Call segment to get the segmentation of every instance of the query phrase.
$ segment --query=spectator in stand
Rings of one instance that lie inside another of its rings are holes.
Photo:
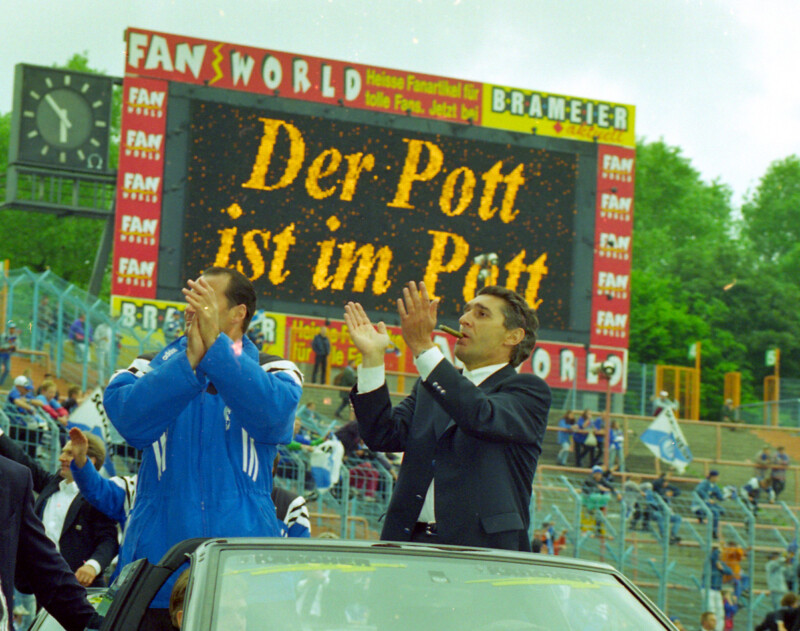
[[[686,627],[682,623],[681,619],[675,616],[672,616],[669,618],[678,631],[687,631]]]
[[[754,514],[757,514],[759,510],[759,501],[766,501],[773,504],[775,500],[775,493],[772,487],[772,480],[768,477],[761,478],[753,477],[741,487],[741,492],[744,498],[749,502]]]
[[[769,446],[765,445],[754,457],[754,475],[759,480],[769,477],[773,461],[773,456],[770,450]]]
[[[722,595],[724,612],[724,623],[723,627],[724,631],[733,631],[734,623],[734,617],[739,609],[738,599],[729,588],[723,588],[721,591]]]
[[[357,382],[356,362],[352,358],[343,369],[338,374],[334,382],[335,385],[348,388],[348,390],[341,390],[339,393],[341,402],[334,414],[335,418],[340,418],[341,413],[349,404],[349,398],[351,389]]]
[[[718,543],[714,541],[708,563],[711,569],[709,590],[706,596],[705,589],[701,590],[703,600],[708,606],[710,611],[714,613],[715,619],[714,631],[722,631],[724,623],[725,614],[723,601],[721,592],[723,580],[723,575],[732,573],[730,569],[721,559],[720,547]],[[704,571],[704,579],[703,583],[705,586],[705,568]]]
[[[725,423],[732,423],[736,422],[735,415],[735,411],[733,405],[733,399],[727,398],[724,403],[720,410],[719,417],[719,421]],[[735,428],[731,427],[731,430],[735,430]]]
[[[326,383],[327,369],[327,362],[331,347],[326,326],[321,326],[319,331],[313,339],[311,344],[312,350],[315,354],[315,361],[311,379],[312,383],[318,383],[322,384]],[[319,372],[320,378],[317,382],[317,376]]]
[[[800,620],[798,605],[800,605],[797,594],[789,592],[782,597],[780,604],[780,608],[768,613],[759,625],[755,626],[755,631],[797,631]],[[782,628],[778,626],[782,622]]]
[[[675,414],[680,406],[676,401],[671,400],[667,391],[663,390],[660,391],[658,396],[653,398],[653,416],[658,416],[663,409],[667,408],[672,409]]]
[[[318,427],[323,420],[322,416],[316,411],[316,402],[310,401],[300,406],[297,411],[296,418],[299,418],[303,424],[313,427]]]
[[[7,325],[7,332],[0,336],[0,386],[2,386],[10,373],[10,364],[12,354],[16,351],[19,331],[13,321],[9,321]]]
[[[166,344],[169,345],[181,336],[182,332],[182,312],[176,309],[175,308],[167,319],[162,328]]]
[[[569,453],[573,451],[572,438],[575,425],[574,413],[568,409],[558,423],[558,427],[562,429],[558,433],[557,438],[559,446],[559,451],[557,455],[557,463],[562,466],[567,466],[568,458]]]
[[[645,500],[648,505],[650,513],[658,523],[661,537],[667,537],[666,518],[665,511],[656,498],[653,484],[647,483],[643,485],[645,493]],[[682,516],[672,511],[669,515],[670,528],[669,531],[669,544],[675,544],[681,541],[679,533],[682,522]],[[667,489],[662,497],[665,503],[669,506],[674,493],[671,489]],[[667,491],[669,491],[670,495],[666,495]]]
[[[721,631],[723,628],[717,629],[717,618],[716,614],[712,611],[706,611],[701,614],[700,621],[700,631]]]
[[[66,426],[69,413],[60,403],[57,396],[57,387],[54,381],[48,379],[43,381],[39,389],[39,393],[34,399],[42,403],[42,409],[54,420],[58,421],[62,426]]]
[[[785,487],[786,481],[786,474],[790,461],[790,457],[786,454],[784,445],[777,446],[776,454],[773,456],[771,472],[772,486],[776,500]]]
[[[789,560],[788,556],[779,552],[770,552],[769,559],[765,565],[765,574],[766,582],[773,608],[777,610],[780,605],[782,597],[786,594],[788,590],[784,571],[784,567]]]
[[[589,447],[590,466],[594,467],[596,465],[602,464],[603,458],[604,448],[605,432],[609,425],[609,414],[603,413],[600,417],[596,417],[592,422],[590,426],[593,432],[595,445]],[[591,438],[587,437],[588,442],[592,442]]]
[[[546,552],[551,555],[559,555],[561,550],[566,544],[566,536],[567,530],[562,530],[561,534],[557,534],[552,522],[543,522],[541,530],[544,544],[546,548]]]
[[[66,399],[63,401],[62,406],[71,414],[83,401],[84,397],[80,387],[73,385],[68,388]]]
[[[610,421],[609,453],[608,468],[613,471],[625,472],[624,445],[624,433],[617,420]]]
[[[88,347],[87,340],[90,339],[91,332],[88,328],[85,322],[85,314],[80,314],[72,323],[69,329],[69,338],[73,343],[78,360],[82,360],[88,353]]]
[[[56,315],[49,301],[49,296],[44,295],[40,302],[37,317],[37,322],[38,334],[36,346],[37,350],[43,350],[46,343],[49,348],[49,356],[52,361],[54,354],[54,335],[56,330],[57,320]]]
[[[587,446],[586,442],[589,436],[589,432],[592,428],[591,411],[587,408],[581,415],[578,420],[573,435],[575,454],[575,466],[579,468],[582,466],[583,459],[589,452],[591,448],[591,444]],[[593,439],[589,442],[597,442],[592,431]]]
[[[93,339],[95,346],[98,364],[98,381],[103,385],[113,371],[111,364],[111,354],[113,337],[114,335],[110,325],[105,322],[101,322],[95,329]]]
[[[749,589],[749,577],[742,574],[741,564],[745,557],[745,551],[733,538],[723,542],[721,546],[720,555],[721,560],[731,569],[731,574],[727,574],[723,576],[723,585],[732,587],[734,595],[738,598],[742,595],[742,592]]]
[[[707,478],[700,482],[695,489],[695,492],[699,497],[712,513],[712,535],[714,539],[718,539],[719,525],[719,518],[724,513],[724,509],[720,504],[724,499],[722,491],[717,483],[720,473],[716,470],[711,470]],[[692,509],[698,517],[699,522],[703,524],[705,513],[695,500],[692,505]]]
[[[641,487],[641,477],[637,476],[633,476],[625,480],[623,484],[623,495],[626,506],[626,517],[633,515],[629,527],[633,530],[637,529],[639,520],[644,518],[645,522],[645,531],[649,526],[649,520],[650,516],[645,499],[645,494]]]
[[[31,414],[35,413],[35,407],[41,407],[41,401],[35,401],[33,392],[34,390],[32,382],[24,375],[15,377],[14,386],[8,393],[7,400],[15,405],[20,412]]]

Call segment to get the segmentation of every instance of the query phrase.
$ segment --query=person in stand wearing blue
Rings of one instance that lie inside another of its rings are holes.
[[[567,466],[569,453],[573,451],[572,441],[575,424],[574,414],[571,410],[567,410],[562,418],[558,421],[558,427],[562,429],[558,433],[557,439],[559,446],[559,451],[557,457],[557,463],[562,466]]]
[[[713,538],[717,539],[719,530],[719,519],[720,515],[724,514],[724,509],[720,504],[724,499],[723,493],[717,483],[720,473],[716,470],[710,470],[707,478],[700,482],[695,489],[695,492],[711,511],[713,520],[712,528]],[[698,517],[701,524],[706,513],[695,502],[692,506],[692,509]]]
[[[2,386],[10,373],[10,364],[12,354],[16,351],[18,335],[18,329],[13,321],[9,321],[7,325],[7,333],[0,335],[0,386]]]
[[[257,305],[253,285],[241,272],[214,266],[183,290],[186,300],[186,334],[152,357],[142,356],[112,378],[104,393],[104,405],[112,423],[129,444],[143,451],[136,497],[128,522],[119,562],[121,567],[143,556],[155,564],[174,543],[193,537],[279,536],[282,530],[271,499],[273,462],[279,445],[291,441],[293,420],[302,391],[302,374],[292,362],[260,353],[244,334]],[[168,581],[152,601],[147,620],[149,628],[170,629],[169,596],[174,580]]]
[[[624,437],[624,431],[621,429],[617,420],[611,420],[609,429],[610,433],[609,440],[609,455],[608,468],[613,471],[625,472]]]
[[[665,537],[667,533],[665,512],[655,496],[657,492],[654,485],[650,483],[644,483],[642,486],[645,493],[645,500],[648,504],[651,516],[658,523],[661,537]],[[679,535],[680,528],[682,521],[682,517],[673,511],[669,516],[670,527],[669,536],[669,543],[674,544],[679,543],[681,539]],[[666,489],[662,486],[663,493],[659,493],[667,505],[670,505],[672,497],[674,497],[673,487],[670,485]]]

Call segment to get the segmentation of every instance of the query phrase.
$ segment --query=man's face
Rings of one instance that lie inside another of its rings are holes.
[[[716,625],[716,615],[712,615],[707,617],[707,618],[703,625],[703,629],[709,631],[715,629]]]
[[[59,474],[68,482],[72,482],[73,478],[71,472],[70,465],[73,459],[72,449],[72,445],[71,441],[67,441],[59,457],[60,469]]]
[[[223,332],[233,339],[237,339],[241,337],[243,333],[241,324],[242,320],[241,316],[244,312],[244,305],[229,306],[228,300],[225,293],[229,282],[228,276],[220,274],[218,275],[211,275],[202,277],[210,286],[214,291],[216,295],[218,306],[219,327],[221,332]],[[190,306],[185,311],[187,327],[191,323],[194,318],[194,311]]]
[[[466,305],[463,315],[459,319],[460,328],[464,336],[455,342],[455,355],[470,370],[485,366],[508,362],[513,348],[525,336],[521,328],[510,332],[505,328],[503,310],[506,304],[502,298],[484,294],[476,297]]]

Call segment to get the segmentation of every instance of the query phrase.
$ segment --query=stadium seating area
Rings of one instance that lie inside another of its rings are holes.
[[[628,480],[646,481],[655,479],[663,467],[639,439],[653,418],[634,414],[616,415],[625,436],[626,473],[614,473],[612,482],[621,496],[611,497],[605,506],[592,506],[580,489],[590,470],[556,466],[556,425],[564,410],[553,409],[534,486],[531,530],[539,533],[546,523],[557,536],[565,535],[561,554],[608,562],[623,571],[670,614],[694,621],[703,607],[700,594],[709,555],[714,543],[709,519],[699,519],[693,490],[712,468],[720,472],[720,486],[730,486],[736,493],[724,501],[720,540],[747,550],[741,567],[752,583],[743,595],[744,610],[736,617],[758,622],[770,608],[763,570],[769,553],[793,550],[799,539],[800,467],[789,467],[785,489],[776,503],[762,503],[755,515],[739,489],[754,474],[752,459],[760,448],[785,446],[794,464],[800,462],[800,445],[796,428],[761,426],[757,415],[749,423],[729,426],[718,423],[685,421],[680,425],[695,458],[684,473],[671,479],[681,492],[669,509],[681,517],[679,542],[670,543],[652,516],[648,529],[634,528],[635,497],[622,491]],[[30,324],[20,346],[25,351],[14,356],[11,375],[26,374],[38,385],[46,374],[55,378],[61,391],[76,382],[85,390],[104,380],[114,367],[124,366],[140,352],[159,347],[159,340],[152,334],[143,336],[111,319],[107,307],[94,302],[50,276],[19,272],[14,278],[13,302],[5,306],[15,319]],[[307,379],[301,404],[315,403],[316,415],[302,419],[300,431],[312,444],[281,447],[276,479],[279,483],[308,498],[314,536],[377,539],[381,515],[385,512],[393,487],[396,465],[360,447],[352,449],[342,458],[337,479],[327,481],[315,474],[321,459],[330,455],[319,442],[345,424],[334,417],[342,389],[332,385],[311,384]],[[46,466],[55,470],[60,444],[61,426],[45,415],[25,418],[6,402],[0,409],[0,426]],[[78,354],[64,323],[79,313],[88,313],[93,327],[106,321],[123,340],[101,364],[96,347]],[[112,439],[113,462],[120,475],[136,471],[139,454],[118,439]],[[60,325],[38,338],[32,332],[46,333],[37,318],[43,292],[54,297]],[[414,375],[389,375],[389,385],[396,401],[413,385]],[[555,405],[569,400],[569,392],[554,392]],[[3,402],[11,380],[0,391]],[[309,377],[312,365],[300,365]]]

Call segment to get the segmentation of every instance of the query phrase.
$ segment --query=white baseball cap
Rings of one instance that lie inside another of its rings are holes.
[[[19,375],[21,376],[16,377],[14,381],[14,385],[18,387],[22,387],[31,388],[32,385],[27,377],[23,375]]]

